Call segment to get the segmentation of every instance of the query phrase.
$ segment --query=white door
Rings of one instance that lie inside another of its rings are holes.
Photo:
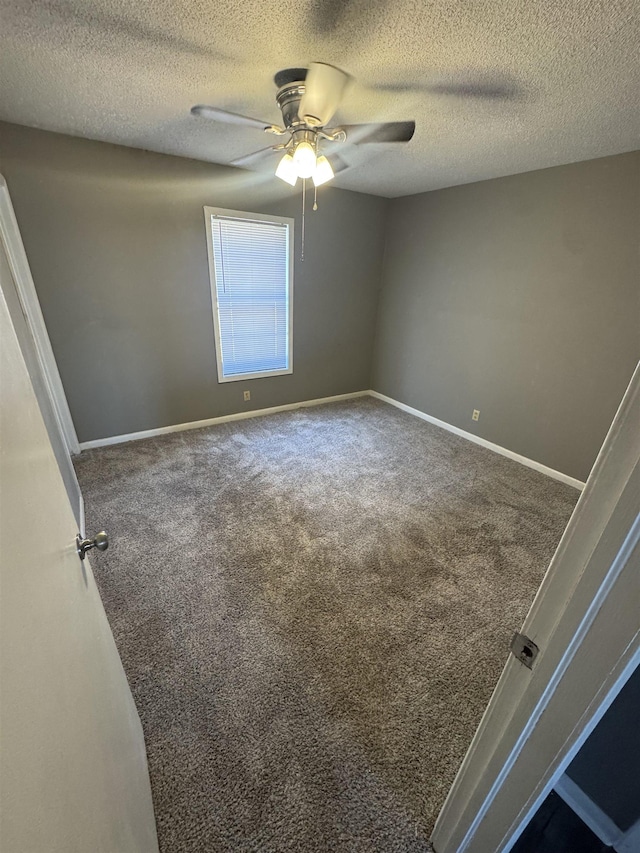
[[[158,849],[142,728],[87,559],[81,563],[75,548],[76,524],[52,448],[0,283],[0,445],[0,849],[5,853],[152,853]]]
[[[521,631],[540,647],[531,670],[510,656],[437,822],[432,839],[437,853],[508,853],[526,823],[640,661],[640,364],[629,386],[583,492]]]
[[[84,535],[84,504],[70,454],[79,452],[80,448],[40,306],[5,179],[0,174],[0,279],[11,318],[25,359],[32,383],[80,533]]]

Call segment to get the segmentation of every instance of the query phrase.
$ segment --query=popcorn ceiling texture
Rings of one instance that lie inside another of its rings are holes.
[[[337,186],[385,196],[398,196],[637,149],[640,130],[638,113],[640,17],[637,0],[496,0],[489,2],[390,0],[296,0],[242,0],[181,0],[0,0],[0,118],[12,122],[156,151],[223,163],[272,143],[258,131],[217,124],[188,115],[192,103],[208,103],[277,123],[279,117],[272,78],[277,70],[318,60],[336,64],[356,77],[337,119],[347,122],[416,118],[417,128],[413,141],[399,150],[386,146],[347,150],[344,158],[354,166],[337,178]],[[403,91],[406,84],[417,82],[427,89],[417,92]],[[482,97],[489,87],[496,97]],[[459,94],[449,94],[452,83]]]
[[[160,844],[163,853],[327,853],[426,853],[428,836],[508,655],[511,634],[519,628],[578,497],[576,490],[378,401],[364,398],[84,452],[76,464],[86,501],[88,530],[108,529],[112,546],[93,560],[94,572],[144,727]]]

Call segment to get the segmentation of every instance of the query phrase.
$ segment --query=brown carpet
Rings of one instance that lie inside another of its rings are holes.
[[[577,491],[375,400],[364,398],[85,452],[77,464],[91,530],[108,529],[112,547],[91,561],[144,727],[161,849],[166,853],[189,851],[426,851],[429,833],[505,661],[512,632],[520,626],[577,499]]]

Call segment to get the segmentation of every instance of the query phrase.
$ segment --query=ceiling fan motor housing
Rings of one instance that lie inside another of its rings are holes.
[[[304,80],[297,79],[286,83],[279,88],[276,97],[276,101],[282,113],[285,127],[290,128],[296,124],[303,123],[299,115],[298,111],[301,100],[305,92],[305,85]],[[304,69],[291,69],[291,71],[301,72]],[[280,76],[284,72],[280,72],[276,77],[276,81]]]

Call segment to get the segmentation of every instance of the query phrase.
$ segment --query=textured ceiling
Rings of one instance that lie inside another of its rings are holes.
[[[637,0],[294,0],[135,0],[0,0],[0,119],[94,139],[222,163],[273,143],[258,130],[222,125],[188,115],[191,104],[209,103],[276,123],[279,119],[272,76],[277,70],[315,60],[336,64],[356,77],[337,117],[344,122],[416,119],[415,138],[405,146],[362,146],[343,153],[351,168],[337,177],[337,186],[387,196],[397,196],[631,150],[639,147],[640,29]],[[405,91],[406,84],[417,84],[418,91]]]

